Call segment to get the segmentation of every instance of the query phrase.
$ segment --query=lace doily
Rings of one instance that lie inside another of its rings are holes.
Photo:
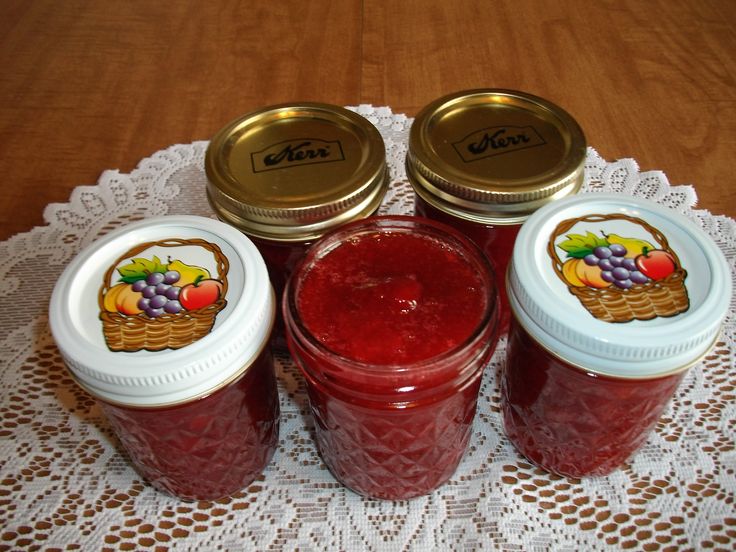
[[[207,142],[172,146],[143,160],[130,174],[106,170],[95,185],[76,188],[67,204],[50,204],[44,214],[49,224],[0,243],[1,319],[2,400],[0,404],[0,551],[26,547],[130,550],[152,547],[185,549],[440,550],[502,549],[513,550],[634,548],[644,550],[687,548],[736,549],[736,451],[735,446],[736,382],[733,302],[720,342],[704,361],[689,372],[644,449],[627,465],[608,477],[579,480],[551,476],[523,461],[502,433],[496,373],[506,354],[503,340],[485,373],[470,449],[451,481],[431,495],[406,502],[383,502],[361,498],[339,485],[326,470],[311,438],[305,388],[293,363],[284,355],[277,359],[282,415],[279,449],[263,476],[235,496],[218,502],[182,503],[147,486],[131,467],[98,407],[68,376],[47,327],[47,304],[57,276],[78,250],[117,226],[153,215],[188,213],[213,217],[206,200],[203,161]],[[586,192],[609,191],[647,197],[687,215],[704,229],[722,249],[736,274],[736,221],[695,209],[696,195],[690,186],[671,186],[661,171],[642,172],[631,158],[609,163],[589,148],[584,182]],[[385,107],[358,106],[354,109],[377,125],[385,140],[393,183],[381,213],[412,213],[414,199],[403,172],[410,119]]]

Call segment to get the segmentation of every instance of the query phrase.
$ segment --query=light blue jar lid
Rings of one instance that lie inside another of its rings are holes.
[[[591,193],[562,199],[539,209],[524,223],[516,241],[507,280],[510,303],[519,321],[538,342],[565,361],[596,373],[625,378],[643,378],[659,376],[686,368],[703,356],[716,340],[729,307],[731,292],[730,271],[723,255],[711,238],[686,217],[650,201],[614,194]]]
[[[264,261],[253,243],[235,228],[216,220],[193,216],[166,216],[143,220],[111,232],[79,253],[60,276],[50,301],[50,327],[65,362],[78,383],[96,397],[112,403],[138,407],[171,405],[205,396],[236,378],[259,356],[269,338],[275,314],[275,303]],[[154,272],[163,284],[164,273],[177,273],[172,285],[177,288],[176,307],[169,312],[162,308],[150,312],[143,310],[140,301],[147,295],[134,285]]]

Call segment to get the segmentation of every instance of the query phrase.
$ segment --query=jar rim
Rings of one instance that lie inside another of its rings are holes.
[[[347,224],[327,234],[310,249],[297,265],[289,278],[282,300],[282,306],[288,328],[295,332],[301,344],[307,345],[310,351],[334,360],[358,372],[376,377],[394,378],[398,375],[411,374],[418,372],[426,374],[441,373],[445,364],[464,354],[481,340],[487,332],[489,325],[498,324],[499,307],[493,265],[473,242],[450,226],[427,218],[404,215],[378,215]],[[483,314],[473,332],[464,340],[449,350],[434,356],[409,363],[382,364],[360,361],[343,355],[327,347],[314,337],[301,320],[297,303],[298,291],[294,289],[295,282],[308,268],[314,259],[327,254],[340,244],[341,238],[358,233],[368,234],[390,230],[406,231],[422,227],[453,241],[456,249],[461,248],[464,259],[482,268],[478,271],[482,276],[488,290],[488,297]]]

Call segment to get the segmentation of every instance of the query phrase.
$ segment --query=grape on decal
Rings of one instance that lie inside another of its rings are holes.
[[[635,250],[642,251],[647,249],[648,242],[641,240],[616,236],[617,241],[613,243],[609,241],[611,236],[599,237],[591,232],[584,234],[568,234],[565,241],[559,244],[560,248],[567,253],[568,258],[563,265],[562,271],[568,283],[574,286],[581,287],[585,286],[598,289],[606,288],[612,285],[620,289],[630,289],[634,285],[647,283],[650,279],[646,274],[641,271],[624,243],[628,244]]]
[[[555,274],[566,285],[567,289],[593,317],[606,322],[624,322],[674,316],[689,309],[689,298],[685,282],[687,270],[682,267],[675,251],[671,249],[665,234],[642,219],[623,213],[593,214],[559,221],[550,235],[548,250]]]
[[[222,284],[216,280],[211,279],[209,271],[201,267],[188,265],[177,259],[165,264],[156,255],[149,259],[140,257],[132,259],[129,264],[119,267],[120,281],[105,294],[103,303],[105,310],[131,316],[142,314],[153,319],[169,314],[174,315],[186,310],[195,310],[215,303],[222,295]]]
[[[214,326],[217,315],[227,306],[227,299],[229,261],[218,245],[200,238],[169,238],[162,240],[139,243],[118,257],[106,270],[97,297],[100,309],[99,316],[106,345],[112,351],[133,352],[143,350],[154,351],[182,348],[206,336]],[[165,261],[157,255],[166,250]],[[190,264],[180,259],[187,259]]]

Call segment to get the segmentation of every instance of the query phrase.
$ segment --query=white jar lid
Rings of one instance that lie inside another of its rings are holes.
[[[525,222],[516,240],[507,280],[510,303],[519,321],[542,346],[569,363],[597,373],[626,378],[643,378],[664,375],[687,367],[707,352],[717,337],[729,306],[731,291],[730,271],[721,251],[703,231],[682,215],[648,201],[620,195],[594,193],[562,199],[540,209]],[[612,264],[605,264],[595,253],[596,246],[598,254]],[[625,270],[612,272],[611,267]]]
[[[64,270],[53,291],[50,306],[51,331],[70,370],[79,383],[93,395],[109,402],[133,406],[156,406],[173,404],[206,395],[236,377],[258,356],[268,341],[275,314],[275,302],[263,259],[251,241],[231,226],[215,220],[193,216],[167,216],[147,219],[112,232],[83,250]],[[139,301],[144,294],[167,292],[166,281],[159,290],[134,291],[133,284],[151,272],[163,273],[169,271],[179,273],[178,280],[169,295],[180,302],[167,308],[175,313],[155,311],[152,316],[140,311]]]

